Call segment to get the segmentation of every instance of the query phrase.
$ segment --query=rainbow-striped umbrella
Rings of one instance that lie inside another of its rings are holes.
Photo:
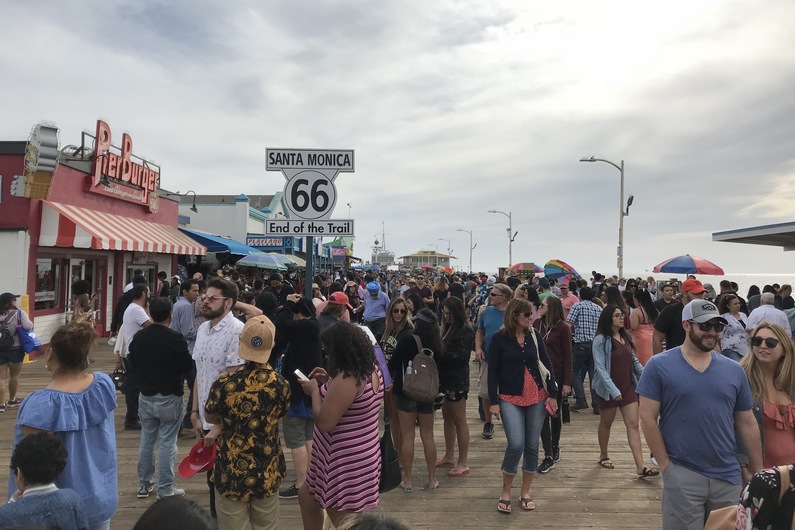
[[[516,263],[511,266],[508,270],[515,271],[530,271],[538,273],[545,271],[539,266],[533,262],[519,262],[521,263]]]
[[[575,279],[580,280],[581,278],[580,274],[570,265],[560,260],[555,259],[547,262],[544,267],[544,274],[546,277],[553,278],[557,280],[565,276],[568,280]]]

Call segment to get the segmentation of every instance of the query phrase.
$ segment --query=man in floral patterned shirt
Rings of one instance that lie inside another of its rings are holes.
[[[212,386],[204,409],[206,420],[222,427],[217,440],[217,453],[214,464],[215,504],[221,528],[245,528],[247,520],[254,530],[276,529],[278,518],[278,491],[282,480],[286,473],[286,465],[279,438],[278,422],[287,412],[290,402],[290,388],[286,380],[267,364],[274,344],[275,326],[266,316],[258,316],[247,320],[240,337],[238,356],[247,363],[237,372],[222,374]]]

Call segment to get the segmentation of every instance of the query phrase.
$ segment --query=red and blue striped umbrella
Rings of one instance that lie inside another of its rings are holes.
[[[711,262],[705,259],[687,254],[682,256],[673,257],[655,266],[652,272],[656,273],[691,274],[718,275],[724,275],[723,269]]]

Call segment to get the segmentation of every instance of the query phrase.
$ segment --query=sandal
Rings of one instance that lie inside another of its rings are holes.
[[[413,487],[409,488],[405,486],[403,482],[402,483],[401,481],[400,486],[406,493],[411,493],[414,491]]]
[[[532,499],[533,498],[520,498],[521,508],[526,511],[531,511],[536,509],[536,506]]]
[[[649,468],[645,466],[644,466],[641,473],[638,474],[640,479],[641,478],[642,478],[658,476],[660,473],[659,469],[655,468]]]
[[[497,510],[502,513],[510,514],[512,510],[511,507],[511,500],[509,500],[499,499]]]
[[[429,483],[426,487],[422,488],[427,491],[436,491],[439,487],[440,484],[438,480],[437,480],[435,484],[436,485],[431,486]]]
[[[446,461],[441,459],[436,462],[435,467],[438,468],[445,468],[449,467],[451,468],[455,466],[455,462]]]
[[[614,469],[614,465],[612,462],[609,457],[602,457],[598,462],[598,464],[602,467],[606,469]]]
[[[467,475],[471,472],[470,471],[470,470],[468,466],[463,468],[455,468],[451,470],[448,472],[448,476],[453,477],[459,477]]]

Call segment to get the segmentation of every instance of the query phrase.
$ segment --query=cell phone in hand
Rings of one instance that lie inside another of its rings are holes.
[[[294,369],[294,373],[298,379],[303,381],[307,381],[311,380],[299,369],[296,369],[295,371]]]
[[[548,401],[545,406],[546,409],[550,416],[555,416],[556,413],[552,406]]]

